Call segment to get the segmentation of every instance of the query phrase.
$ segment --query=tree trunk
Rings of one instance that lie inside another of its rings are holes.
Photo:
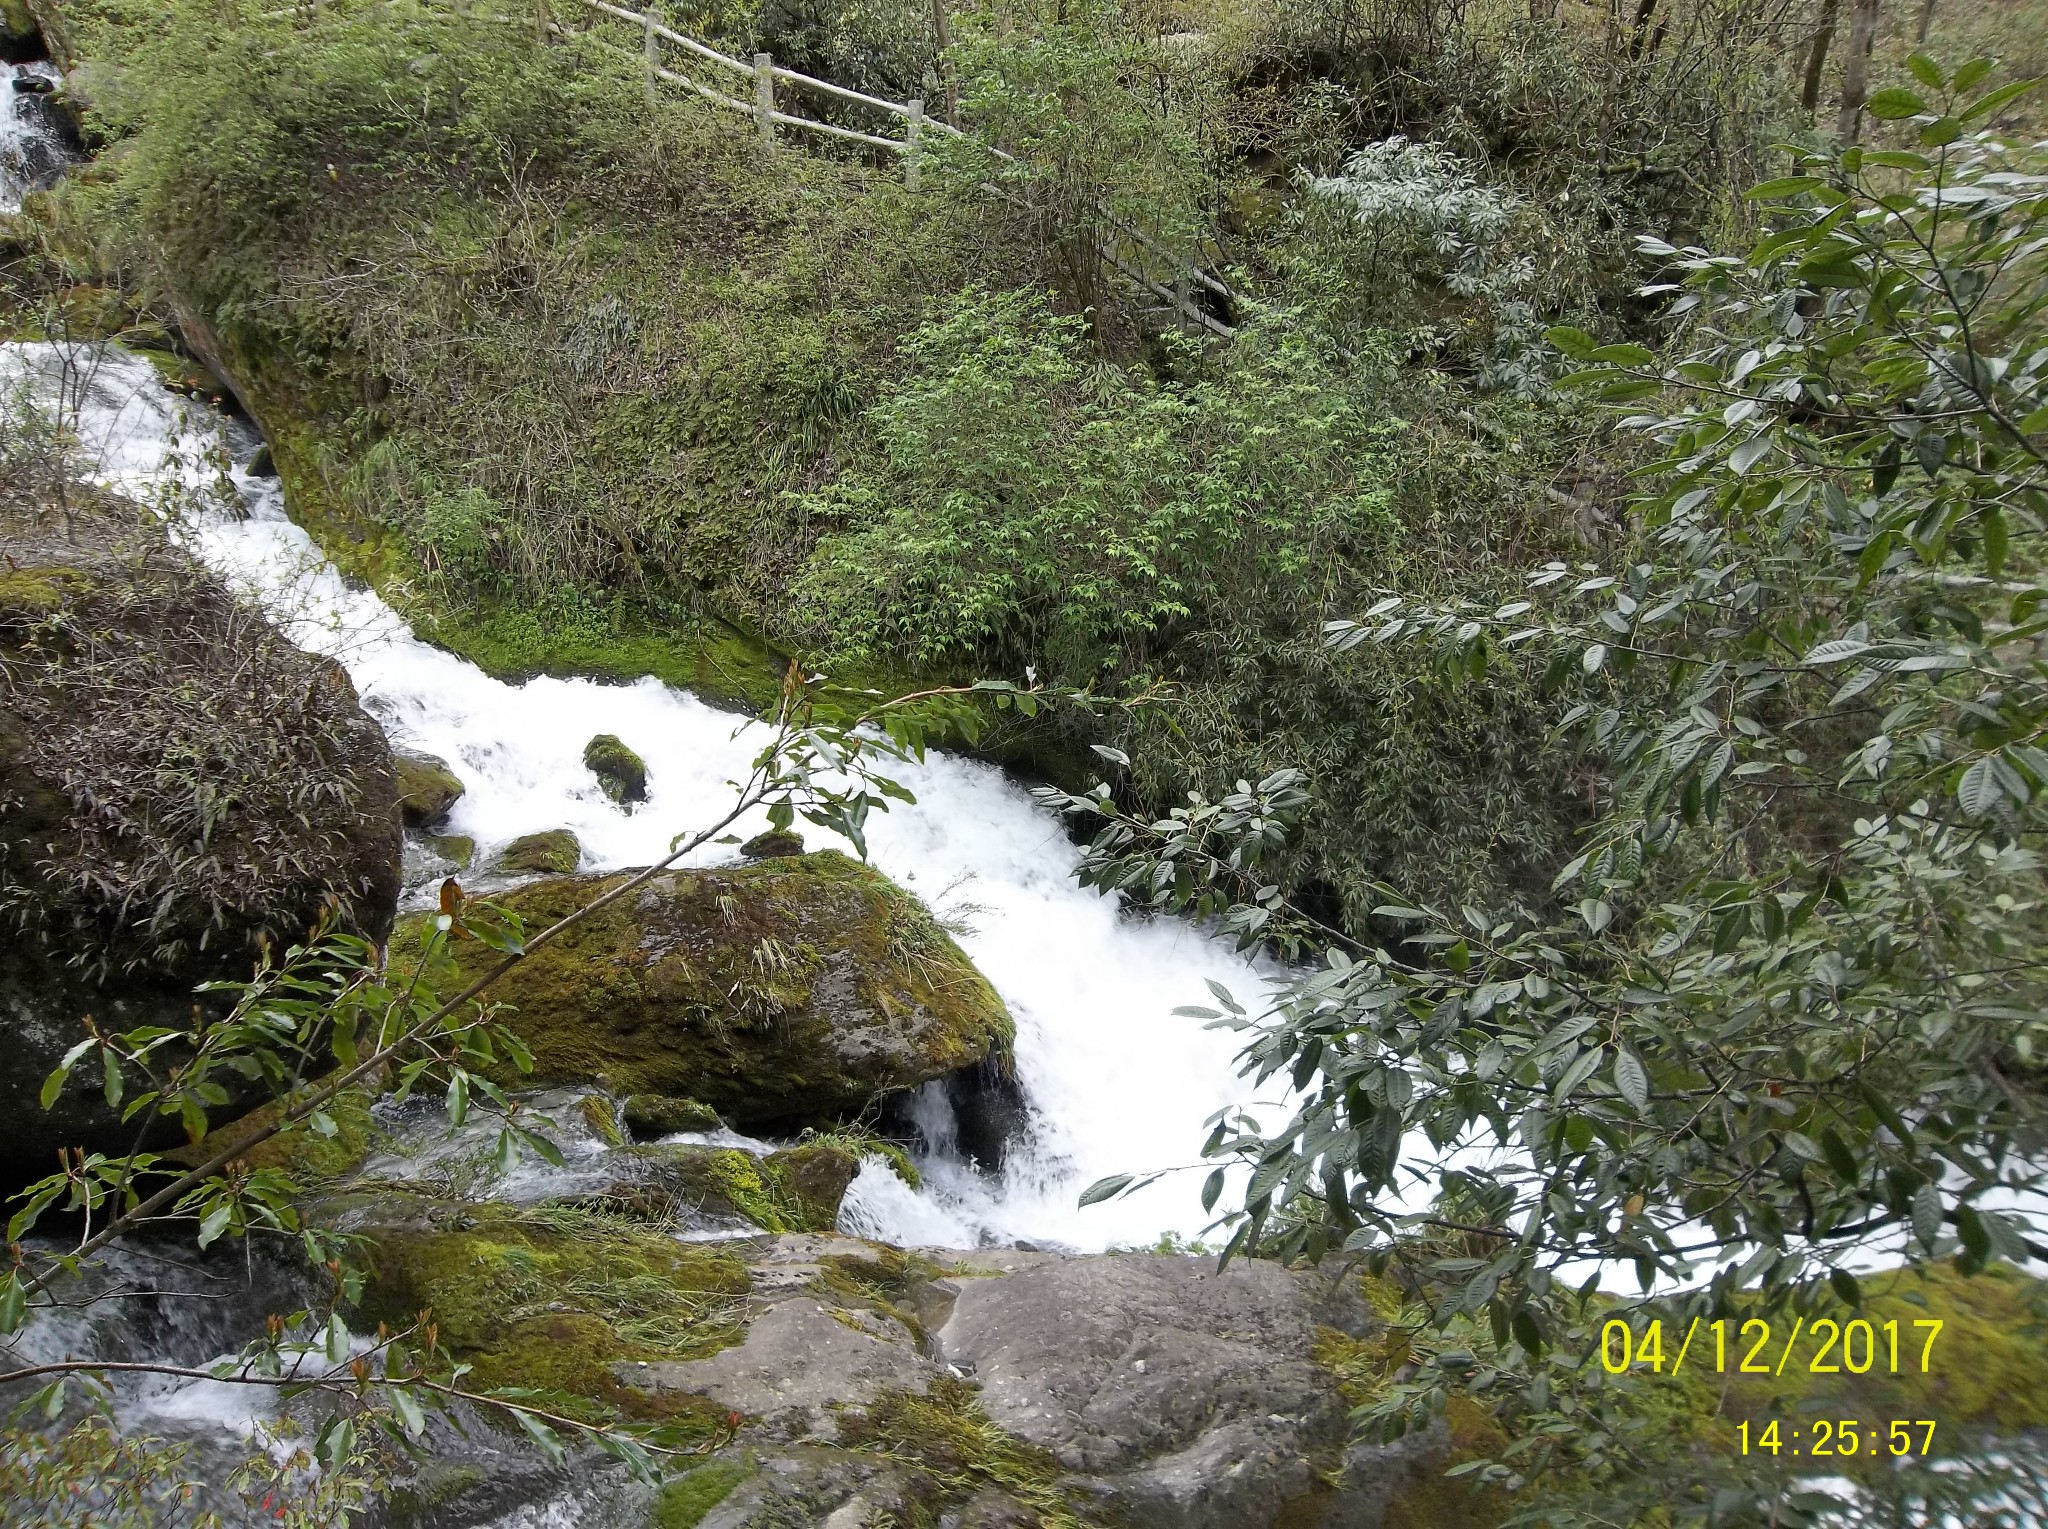
[[[1874,45],[1879,0],[1851,0],[1849,37],[1844,59],[1844,75],[1838,136],[1845,146],[1859,142],[1865,100],[1868,62]]]
[[[1936,0],[1924,0],[1917,26],[1916,39],[1917,46],[1924,48],[1927,42],[1936,5]]]
[[[1629,39],[1628,52],[1633,59],[1643,55],[1645,40],[1651,20],[1656,10],[1657,0],[1639,0]]]
[[[1836,29],[1839,9],[1839,0],[1823,0],[1818,27],[1810,48],[1801,96],[1802,107],[1810,114],[1817,112],[1822,80],[1828,51]]]

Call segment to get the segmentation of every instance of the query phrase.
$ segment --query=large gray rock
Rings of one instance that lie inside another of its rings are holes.
[[[1377,1326],[1349,1277],[1242,1260],[1221,1274],[1209,1258],[1122,1255],[1073,1258],[1031,1253],[938,1254],[956,1273],[917,1281],[886,1311],[834,1305],[827,1275],[891,1256],[850,1239],[787,1238],[768,1243],[751,1264],[755,1298],[766,1305],[741,1344],[700,1361],[616,1367],[615,1381],[656,1401],[698,1394],[752,1419],[747,1439],[787,1466],[764,1473],[703,1521],[708,1529],[757,1529],[800,1509],[813,1524],[880,1507],[885,1483],[836,1475],[851,1417],[892,1393],[924,1393],[970,1381],[980,1411],[1007,1434],[1056,1461],[1060,1495],[1107,1521],[1165,1529],[1380,1529],[1392,1504],[1442,1472],[1448,1439],[1440,1428],[1387,1448],[1349,1444],[1346,1405],[1333,1375],[1315,1359],[1319,1327],[1361,1337]],[[986,1486],[942,1521],[963,1527],[1034,1523],[1038,1518],[1002,1491]]]

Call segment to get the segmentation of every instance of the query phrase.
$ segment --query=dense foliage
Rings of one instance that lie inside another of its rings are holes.
[[[1371,1257],[1412,1300],[1360,1387],[1360,1428],[1398,1434],[1476,1396],[1500,1425],[1469,1474],[1537,1517],[1794,1522],[1816,1510],[1766,1463],[1700,1450],[1653,1388],[1610,1381],[1588,1361],[1600,1323],[1855,1307],[1876,1252],[1979,1269],[2030,1255],[2042,1129],[2041,868],[2044,205],[2035,98],[1994,81],[2039,72],[2042,26],[1960,0],[1881,18],[1871,0],[1645,0],[1634,8],[1515,2],[1017,3],[964,10],[879,0],[676,6],[678,25],[955,118],[911,193],[896,164],[850,149],[758,150],[716,107],[641,89],[631,29],[554,39],[452,7],[335,4],[239,18],[217,4],[96,0],[65,15],[100,164],[27,209],[7,274],[40,325],[196,338],[264,421],[299,517],[421,626],[497,669],[684,673],[673,653],[710,654],[720,693],[786,707],[778,677],[819,667],[897,685],[993,671],[1141,693],[1151,704],[1005,732],[1095,835],[1085,878],[1148,909],[1196,912],[1301,965],[1260,1004],[1215,998],[1293,1117],[1217,1121],[1208,1203],[1232,1196],[1232,1254]],[[336,991],[254,992],[217,1038],[313,1123],[326,1097],[300,1080]],[[216,1234],[285,1220],[287,1181],[196,1175],[170,1198]],[[478,1016],[409,1003],[396,1021],[459,1116]],[[132,1164],[69,1166],[50,1203],[120,1205]],[[1908,1519],[1961,1480],[1912,1474],[1891,1483]],[[133,1074],[162,1037],[102,1037],[98,1060]],[[1934,65],[1994,34],[2009,67]],[[852,737],[835,723],[793,745],[831,763]],[[1635,1278],[1641,1299],[1590,1294],[1594,1271]],[[1203,323],[1168,301],[1196,264]],[[118,1446],[81,1434],[54,1471]],[[868,798],[826,807],[857,839]],[[1091,743],[1118,771],[1087,793]]]
[[[1615,1420],[1632,1407],[1586,1374],[1599,1269],[1632,1270],[1668,1328],[1774,1308],[1810,1315],[1862,1300],[1853,1267],[1877,1249],[1984,1264],[2039,1256],[2044,1020],[2040,847],[2048,780],[2040,541],[2048,506],[2048,333],[2042,328],[2048,187],[2039,159],[1977,126],[2025,86],[1982,92],[1987,63],[1947,76],[1920,59],[1924,95],[1899,87],[1872,98],[1875,114],[1910,122],[1916,147],[1800,156],[1796,174],[1755,188],[1771,229],[1742,257],[1643,241],[1679,330],[1664,352],[1557,330],[1557,345],[1586,365],[1570,382],[1616,404],[1665,450],[1612,569],[1550,563],[1499,605],[1418,602],[1396,593],[1330,631],[1335,646],[1410,645],[1454,670],[1537,662],[1578,698],[1559,725],[1599,772],[1600,814],[1553,884],[1572,906],[1431,909],[1386,893],[1386,946],[1330,938],[1261,874],[1305,799],[1292,771],[1152,824],[1117,813],[1105,794],[1061,799],[1068,811],[1107,815],[1084,873],[1098,885],[1225,914],[1247,942],[1272,938],[1320,958],[1262,1011],[1198,1011],[1249,1031],[1248,1067],[1292,1079],[1301,1106],[1280,1130],[1245,1116],[1218,1121],[1207,1151],[1252,1169],[1231,1247],[1414,1259],[1430,1294],[1413,1375],[1369,1408],[1369,1421],[1399,1432],[1466,1387],[1493,1399],[1519,1437],[1488,1475],[1509,1485],[1559,1453],[1626,1498],[1642,1449]],[[1781,1523],[1797,1506],[1761,1471],[1743,1498]],[[1697,1511],[1733,1512],[1702,1485]],[[1398,1239],[1438,1240],[1434,1260]]]

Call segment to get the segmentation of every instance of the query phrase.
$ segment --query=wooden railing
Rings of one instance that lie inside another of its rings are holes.
[[[638,31],[637,49],[587,28],[584,34],[609,51],[638,60],[651,105],[664,85],[677,86],[723,108],[752,118],[760,145],[773,146],[778,128],[787,127],[901,155],[907,188],[917,190],[927,134],[970,137],[943,119],[927,116],[923,99],[894,102],[775,64],[770,53],[758,52],[745,61],[672,29],[656,9],[636,11],[608,0],[567,0],[595,18],[597,26],[617,22]],[[1237,294],[1196,262],[1103,209],[1101,217],[1116,239],[1100,243],[1096,253],[1110,271],[1157,299],[1180,322],[1227,340],[1237,331],[1194,297],[1197,287],[1219,299],[1228,312],[1238,306]],[[902,121],[902,137],[866,131],[781,109],[777,102],[777,82]],[[549,0],[536,0],[526,17],[469,6],[468,0],[433,0],[437,4],[474,19],[534,28],[537,38],[568,37],[572,30],[553,16]],[[684,60],[738,77],[752,87],[743,95],[731,94],[672,64]],[[312,18],[330,0],[302,0],[301,4],[262,14],[264,19]],[[1148,255],[1164,262],[1166,279],[1146,265]],[[1013,157],[991,144],[986,151],[1005,162]]]

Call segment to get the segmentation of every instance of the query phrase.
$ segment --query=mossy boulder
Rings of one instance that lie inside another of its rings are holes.
[[[834,850],[728,868],[666,873],[594,914],[514,967],[492,992],[534,1055],[533,1084],[601,1084],[616,1095],[655,1094],[698,1100],[739,1124],[815,1119],[855,1112],[877,1096],[908,1089],[992,1058],[1006,1063],[1013,1024],[998,996],[921,903],[871,868]],[[555,878],[516,889],[500,899],[534,929],[545,927],[616,886],[623,875]],[[461,943],[454,954],[464,981],[478,973],[488,957]]]
[[[627,807],[647,800],[647,772],[643,759],[614,735],[604,734],[593,737],[582,752],[583,763],[597,778],[606,795],[619,804]]]
[[[804,842],[800,834],[784,830],[770,829],[754,836],[740,846],[740,854],[749,859],[765,859],[797,856],[804,853]]]
[[[37,1097],[45,1077],[91,1016],[104,1029],[191,1025],[201,983],[246,976],[259,947],[294,941],[325,917],[380,941],[390,929],[399,893],[400,819],[389,747],[339,664],[303,652],[171,541],[156,518],[131,502],[61,479],[61,468],[18,457],[0,465],[0,842],[0,1180],[48,1172],[57,1145],[130,1151],[137,1130],[80,1078],[45,1113]]]
[[[466,835],[427,835],[424,839],[427,848],[460,871],[468,871],[474,859],[476,846],[473,838]]]
[[[406,826],[415,828],[429,828],[442,823],[465,792],[463,783],[443,760],[430,755],[400,750],[392,755],[398,784],[399,802]]]
[[[509,843],[496,857],[495,868],[504,873],[563,875],[575,872],[581,860],[581,845],[574,833],[567,829],[556,829],[522,836]]]
[[[637,1138],[648,1139],[684,1132],[705,1132],[719,1129],[721,1122],[715,1109],[696,1100],[642,1093],[628,1096],[622,1103],[623,1118],[628,1130]]]

